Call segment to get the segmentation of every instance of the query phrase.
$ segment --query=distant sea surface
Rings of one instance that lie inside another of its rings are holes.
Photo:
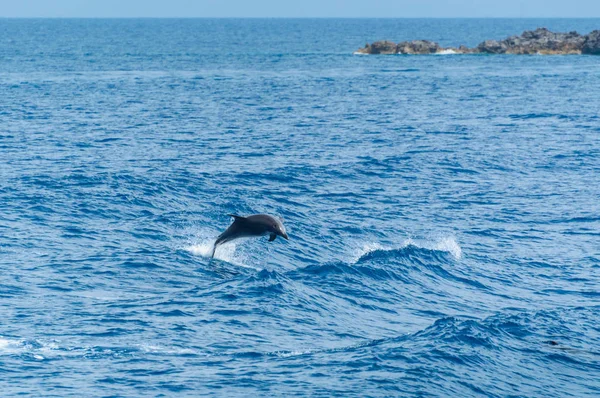
[[[0,390],[2,396],[245,396],[600,397],[600,56],[488,56],[484,55],[354,56],[352,52],[374,40],[430,39],[444,45],[475,45],[486,39],[500,39],[538,27],[584,33],[600,28],[600,19],[242,19],[122,20],[0,19]],[[212,262],[208,257],[214,238],[230,224],[229,214],[269,213],[283,218],[290,240],[250,239],[219,247]]]

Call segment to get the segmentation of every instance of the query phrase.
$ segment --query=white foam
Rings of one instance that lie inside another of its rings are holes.
[[[353,55],[369,55],[368,53],[358,52],[354,52]]]
[[[436,55],[449,55],[458,54],[455,50],[451,49],[446,49],[436,53]]]
[[[140,350],[146,353],[151,353],[174,354],[179,354],[183,355],[187,354],[198,355],[203,353],[196,350],[191,349],[187,348],[179,348],[167,347],[159,345],[142,344],[138,346]]]
[[[405,242],[405,246],[412,245],[418,248],[446,252],[452,255],[456,260],[460,260],[462,256],[462,250],[460,246],[456,240],[453,236],[444,236],[435,240],[432,239],[428,240],[414,240],[409,238]]]
[[[415,240],[410,237],[397,246],[385,246],[377,242],[368,242],[364,243],[358,247],[352,252],[352,256],[349,262],[351,264],[355,264],[364,256],[375,251],[381,250],[383,251],[400,250],[409,246],[425,249],[446,252],[452,255],[456,260],[460,260],[462,256],[462,250],[455,238],[451,236],[447,236],[435,241],[423,240]]]
[[[28,354],[32,355],[34,359],[43,360],[46,358],[43,354],[51,356],[58,349],[58,345],[54,342],[37,341],[33,344],[24,340],[8,339],[0,337],[0,355],[17,355]]]
[[[0,338],[0,353],[5,354],[9,354],[13,353],[17,351],[18,347],[21,342],[16,340],[10,340],[2,338]]]
[[[273,352],[273,354],[281,358],[286,358],[305,355],[311,354],[315,351],[311,350],[305,350],[303,351],[299,350],[295,350],[293,351],[279,351]]]
[[[382,250],[392,250],[392,248],[385,247],[379,243],[375,242],[366,242],[362,246],[355,249],[349,262],[351,264],[355,264],[364,256],[375,251]]]
[[[7,339],[0,337],[0,357],[4,355],[26,355],[41,361],[48,358],[63,357],[79,357],[86,358],[99,356],[113,356],[118,357],[136,351],[149,354],[155,353],[159,354],[188,355],[209,355],[197,349],[181,347],[172,347],[155,344],[137,344],[132,347],[118,350],[96,346],[70,347],[61,347],[56,341],[13,339]]]
[[[445,237],[435,244],[434,250],[444,251],[449,253],[453,256],[458,260],[462,257],[462,250],[460,246],[454,237]]]

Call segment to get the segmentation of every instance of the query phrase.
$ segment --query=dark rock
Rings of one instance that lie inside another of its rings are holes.
[[[506,46],[504,46],[499,42],[495,40],[487,40],[477,45],[477,50],[482,53],[499,54],[505,53],[506,51]]]
[[[463,45],[460,45],[457,50],[457,53],[467,54],[476,53],[480,52],[478,48],[469,48]]]
[[[585,54],[600,55],[600,30],[595,30],[585,37],[585,41],[582,47],[582,53]]]
[[[398,53],[407,54],[430,54],[439,52],[443,50],[438,43],[433,42],[426,40],[416,40],[412,41],[406,41],[399,43],[397,47]]]
[[[370,46],[370,54],[396,54],[397,52],[397,46],[394,42],[388,41],[379,41],[372,43]]]
[[[566,33],[554,33],[545,28],[539,28],[532,31],[525,31],[519,36],[512,36],[502,40],[486,40],[473,49],[462,46],[455,48],[441,48],[437,43],[426,40],[403,41],[397,44],[389,41],[379,41],[358,50],[357,53],[368,54],[422,54],[445,53],[456,53],[471,54],[476,53],[499,54],[600,54],[600,30],[596,30],[587,35],[583,36],[574,31]]]
[[[586,38],[580,35],[576,32],[562,33],[554,33],[545,28],[539,28],[534,31],[526,31],[520,36],[513,36],[501,41],[489,40],[482,43],[477,47],[482,53],[503,54],[576,54],[581,53],[581,49]]]

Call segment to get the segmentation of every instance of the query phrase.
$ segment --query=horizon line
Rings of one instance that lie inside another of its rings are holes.
[[[211,16],[207,17],[201,16],[186,17],[182,16],[168,16],[164,17],[160,16],[0,16],[0,19],[558,19],[600,19],[600,16],[562,17],[526,16],[513,17],[505,16],[494,17],[484,16],[480,16],[460,17],[456,16],[450,17],[428,16],[394,17],[345,17],[303,16],[262,16],[258,17],[254,16],[238,17],[226,16]]]

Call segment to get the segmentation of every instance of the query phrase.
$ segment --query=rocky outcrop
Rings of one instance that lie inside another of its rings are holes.
[[[562,33],[555,33],[551,32],[545,28],[539,28],[534,31],[526,31],[520,36],[513,36],[501,41],[489,40],[484,42],[477,46],[478,51],[482,53],[501,54],[581,54],[585,38],[576,32]]]
[[[405,41],[397,44],[397,54],[431,54],[439,52],[443,49],[437,43],[426,40],[417,40],[413,41]]]
[[[474,50],[474,52],[480,52],[494,54],[501,54],[506,52],[506,46],[499,42],[495,40],[486,40],[478,45]]]
[[[366,46],[356,51],[359,54],[430,54],[440,52],[443,50],[437,43],[425,40],[415,40],[413,41],[406,41],[396,44],[390,41],[378,41],[371,44],[366,44]]]
[[[494,54],[589,54],[600,55],[600,30],[596,30],[587,35],[581,35],[576,32],[562,33],[554,33],[545,28],[539,28],[533,31],[526,31],[520,36],[512,36],[503,40],[487,40],[472,48],[461,46],[457,48],[445,48],[434,42],[423,40],[404,41],[397,44],[390,41],[379,41],[355,51],[359,54],[425,54],[448,53],[473,54],[473,53]]]
[[[394,42],[388,41],[379,41],[365,47],[369,49],[369,54],[397,54],[397,46]]]
[[[582,53],[585,54],[600,55],[600,30],[595,30],[586,36],[582,49]]]

